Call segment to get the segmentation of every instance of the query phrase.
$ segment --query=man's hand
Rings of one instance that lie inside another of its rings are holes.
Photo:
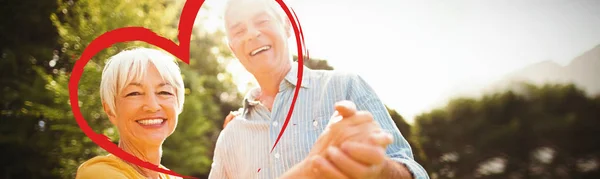
[[[369,143],[350,141],[344,142],[340,148],[332,146],[327,149],[326,158],[328,160],[321,160],[314,164],[316,175],[326,178],[357,178],[364,179],[379,178],[386,160],[385,147],[386,146],[392,143],[392,138],[389,134],[383,133],[375,133],[369,136]]]
[[[374,121],[373,117],[369,114],[362,116],[362,119],[351,119],[355,117],[361,118],[361,116],[356,116],[352,114],[362,113],[356,111],[352,102],[341,102],[336,105],[336,109],[343,118],[339,122],[340,118],[331,121],[330,125],[332,130],[336,130],[337,125],[341,126],[342,122],[346,122],[353,120],[352,124],[357,125],[361,123],[371,124],[367,130],[363,130],[358,136],[354,135],[346,139],[339,148],[334,146],[329,146],[325,155],[327,160],[318,160],[318,162],[312,165],[316,168],[317,176],[329,178],[367,178],[365,179],[377,178],[412,179],[410,172],[406,167],[387,157],[385,151],[388,145],[393,142],[393,136],[381,130],[380,126]],[[348,131],[357,130],[350,127],[340,127],[339,130]]]
[[[374,120],[372,115],[366,111],[357,111],[354,103],[347,101],[337,102],[335,107],[336,111],[325,130],[317,140],[307,158],[286,172],[281,178],[342,178],[380,178],[383,170],[391,160],[386,157],[385,150],[387,146],[393,142],[393,137],[382,130],[378,123]]]
[[[343,142],[347,141],[368,142],[370,134],[382,132],[381,128],[377,122],[373,120],[373,116],[367,111],[357,111],[354,103],[347,101],[342,101],[335,104],[336,111],[330,120],[329,123],[323,132],[319,137],[310,152],[309,156],[320,155],[326,155],[326,149],[330,146],[340,147]]]
[[[312,165],[315,169],[315,176],[330,178],[377,178],[382,171],[383,165],[386,160],[385,148],[394,141],[392,136],[382,131],[380,126],[375,122],[371,114],[365,111],[357,111],[355,105],[349,101],[343,101],[336,104],[336,112],[327,127],[322,136],[326,140],[320,141],[320,145],[315,145],[315,153],[319,154]]]

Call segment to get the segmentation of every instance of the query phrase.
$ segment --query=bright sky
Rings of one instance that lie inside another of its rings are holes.
[[[600,0],[454,0],[420,0],[416,1],[394,0],[373,0],[368,3],[343,0],[295,0],[287,3],[295,10],[303,29],[306,46],[313,58],[326,59],[335,69],[356,72],[365,78],[375,90],[384,103],[396,110],[412,124],[414,116],[427,111],[446,101],[453,94],[475,90],[497,79],[506,74],[530,64],[545,60],[552,60],[560,64],[567,64],[570,60],[600,43]],[[242,92],[246,90],[243,85],[253,78],[235,61],[230,69],[236,76]],[[224,0],[207,0],[204,4],[213,7],[212,17],[220,17]],[[220,27],[221,20],[215,19],[203,25],[207,28]]]

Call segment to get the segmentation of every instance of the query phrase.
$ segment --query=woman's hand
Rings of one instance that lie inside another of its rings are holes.
[[[223,128],[225,128],[227,124],[237,116],[241,113],[240,112],[239,110],[237,111],[231,111],[226,117],[223,124]]]

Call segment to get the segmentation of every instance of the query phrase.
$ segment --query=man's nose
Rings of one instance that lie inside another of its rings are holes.
[[[249,27],[248,28],[248,40],[252,40],[260,36],[261,34],[261,33],[256,27],[252,26],[251,26]]]
[[[160,110],[160,105],[158,100],[159,100],[157,95],[155,94],[150,94],[152,95],[147,95],[145,101],[144,100],[143,110],[149,112],[156,112]]]

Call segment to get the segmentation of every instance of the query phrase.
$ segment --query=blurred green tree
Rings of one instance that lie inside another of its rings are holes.
[[[94,156],[108,154],[82,133],[73,118],[68,98],[68,82],[71,69],[76,59],[93,39],[107,31],[128,26],[142,26],[170,39],[176,39],[178,18],[184,1],[174,0],[152,1],[148,0],[132,1],[106,0],[60,0],[56,1],[32,2],[8,1],[1,6],[3,15],[0,27],[3,31],[0,40],[7,43],[0,43],[3,92],[2,101],[0,151],[2,153],[1,176],[7,178],[73,178],[78,165]],[[210,34],[201,29],[196,29],[192,38],[190,66],[180,63],[186,86],[186,105],[176,132],[165,142],[163,165],[183,174],[201,176],[206,175],[209,169],[214,142],[220,129],[215,123],[219,123],[229,111],[239,107],[240,96],[229,75],[221,64],[228,55],[221,42],[222,32]],[[141,42],[128,42],[114,45],[96,55],[86,66],[79,85],[79,104],[87,122],[96,132],[106,134],[116,143],[118,139],[118,134],[103,112],[98,92],[101,71],[107,58],[124,49],[134,46],[155,47]],[[23,16],[14,16],[14,12],[28,12]],[[195,23],[204,21],[200,17]],[[208,9],[204,6],[202,12]],[[10,18],[17,17],[16,21]]]
[[[536,86],[524,84],[515,89],[486,95],[480,99],[462,98],[457,98],[449,102],[445,108],[435,110],[421,115],[416,118],[415,134],[426,156],[425,160],[426,168],[433,178],[600,178],[599,159],[600,153],[600,142],[596,136],[600,131],[600,101],[587,96],[573,85],[554,85]]]
[[[49,123],[47,115],[35,109],[33,104],[46,104],[53,103],[52,92],[45,90],[46,81],[38,75],[37,71],[51,72],[53,66],[49,62],[53,57],[53,51],[57,45],[58,33],[49,18],[51,14],[55,12],[59,6],[56,1],[29,1],[8,0],[0,2],[0,50],[0,85],[2,89],[2,95],[0,95],[0,157],[2,161],[0,165],[0,178],[54,178],[53,168],[59,165],[57,157],[51,153],[54,147],[53,141],[57,136],[42,126]]]

